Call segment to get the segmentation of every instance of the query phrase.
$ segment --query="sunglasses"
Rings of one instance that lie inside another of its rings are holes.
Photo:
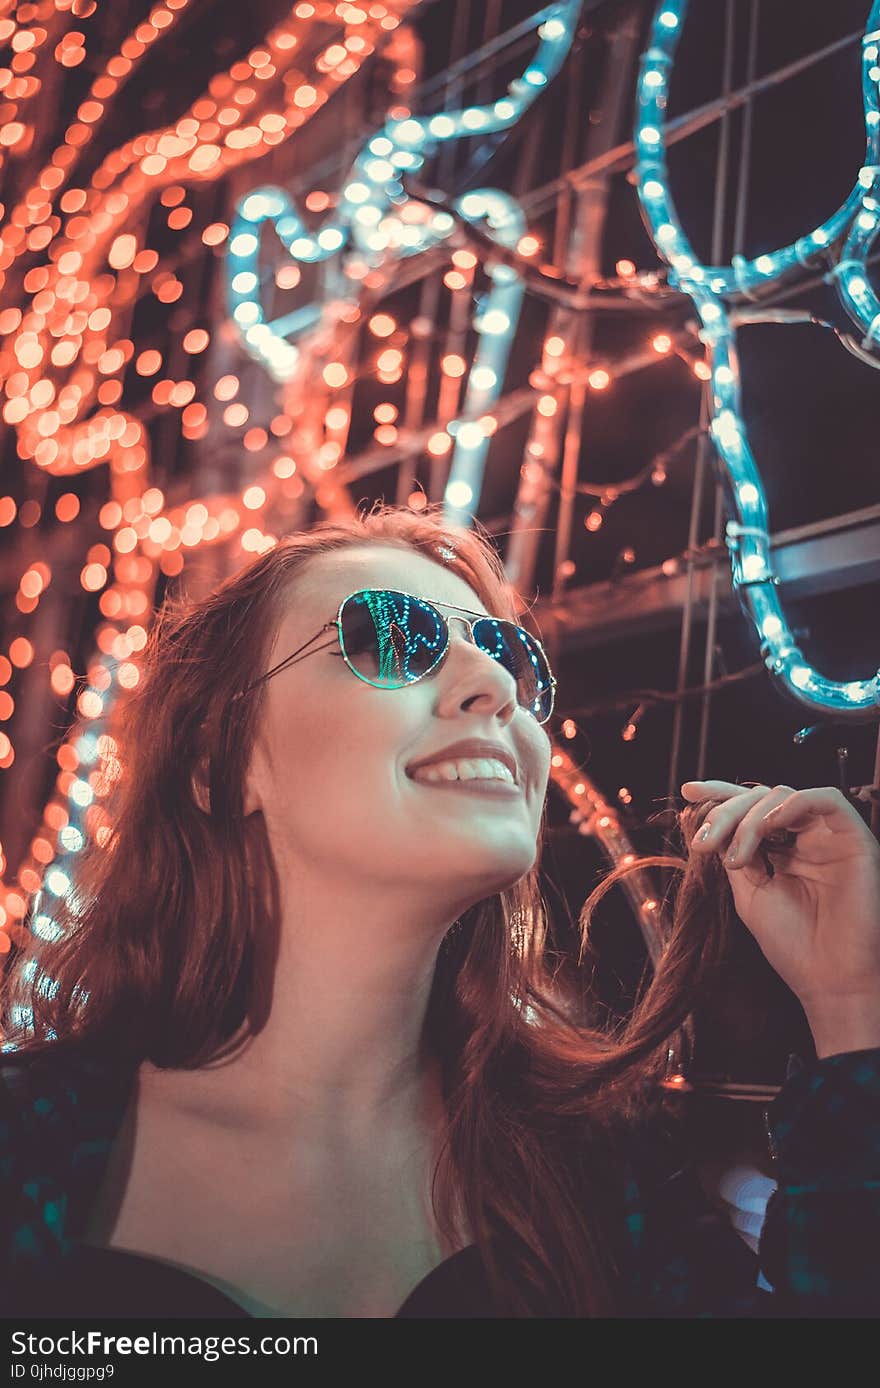
[[[336,616],[293,653],[233,697],[237,699],[296,660],[325,632],[335,627],[341,656],[357,678],[377,688],[399,689],[423,679],[438,667],[450,645],[450,620],[461,620],[472,642],[511,674],[516,684],[518,703],[543,725],[553,713],[556,683],[541,643],[525,629],[507,621],[470,612],[471,621],[464,617],[446,620],[439,607],[466,614],[469,610],[450,604],[430,602],[401,591],[371,588],[358,591],[343,599]],[[307,654],[330,648],[330,643]]]

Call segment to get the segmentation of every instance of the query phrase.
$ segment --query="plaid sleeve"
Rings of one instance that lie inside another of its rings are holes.
[[[625,1241],[620,1313],[626,1317],[657,1318],[702,1318],[770,1315],[771,1296],[757,1287],[759,1269],[756,1254],[735,1231],[726,1212],[708,1199],[694,1167],[685,1158],[680,1134],[663,1122],[655,1123],[640,1138],[625,1167]]]
[[[880,1049],[843,1054],[816,1061],[788,1079],[767,1112],[768,1135],[776,1164],[777,1187],[769,1199],[757,1257],[732,1227],[728,1214],[708,1197],[686,1153],[680,1128],[663,1119],[653,1121],[630,1147],[624,1167],[625,1252],[622,1315],[646,1317],[741,1317],[764,1318],[877,1316],[880,1305]],[[772,1290],[758,1284],[759,1272]]]
[[[779,1299],[802,1314],[833,1316],[876,1315],[880,1312],[880,1048],[834,1055],[805,1067],[789,1079],[767,1111],[767,1126],[777,1170],[777,1189],[769,1200],[760,1246],[761,1269]]]

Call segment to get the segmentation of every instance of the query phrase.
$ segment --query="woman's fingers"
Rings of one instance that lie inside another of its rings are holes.
[[[693,847],[710,852],[719,852],[726,848],[747,814],[770,794],[769,788],[765,786],[751,787],[733,787],[727,782],[705,782],[700,784],[705,787],[727,787],[732,793],[711,809],[693,841]],[[720,799],[719,794],[708,791],[698,798]]]
[[[738,869],[750,865],[756,852],[768,838],[791,828],[788,823],[778,823],[776,811],[782,808],[797,793],[789,786],[779,785],[767,791],[751,807],[741,819],[727,848],[723,863],[726,867]]]
[[[783,827],[794,830],[807,827],[818,818],[823,819],[828,829],[834,832],[850,832],[855,829],[864,832],[868,832],[862,816],[841,791],[835,787],[822,787],[796,791],[792,790],[783,802],[772,809],[768,806],[768,813],[772,816],[768,821],[768,830],[772,832]]]
[[[798,791],[788,785],[745,787],[719,781],[686,783],[693,802],[710,798],[719,801],[709,812],[693,843],[694,848],[722,854],[725,867],[738,868],[748,866],[762,844],[772,847],[791,847],[796,833],[827,835],[844,833],[863,835],[868,832],[859,812],[838,788],[824,787]]]
[[[682,784],[681,791],[683,798],[691,802],[697,802],[707,799],[725,800],[748,792],[754,789],[770,789],[757,783],[744,785],[720,780],[710,780],[708,781],[689,781]]]

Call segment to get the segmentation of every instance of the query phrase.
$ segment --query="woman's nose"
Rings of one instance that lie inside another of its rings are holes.
[[[477,645],[470,623],[459,617],[449,618],[450,646],[445,663],[453,677],[444,691],[443,700],[452,697],[460,704],[466,698],[471,700],[481,695],[489,697],[497,705],[512,704],[514,711],[517,704],[517,692],[516,681],[507,669]],[[478,650],[469,660],[459,661],[455,648],[460,638]]]

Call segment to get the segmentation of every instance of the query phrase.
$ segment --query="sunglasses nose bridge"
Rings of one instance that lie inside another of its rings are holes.
[[[455,615],[451,615],[446,619],[451,638],[454,629],[453,623],[458,622],[463,630],[462,631],[464,638],[472,644],[477,645],[473,630],[473,622],[461,616]]]
[[[458,615],[445,617],[449,634],[449,640],[447,644],[447,653],[450,647],[454,629],[453,625],[454,621],[459,623],[464,637],[468,642],[489,657],[497,667],[498,662],[494,658],[489,651],[478,642],[474,630],[475,624],[483,619],[479,616],[469,619]],[[507,674],[511,682],[516,686],[517,681],[511,672],[507,669]]]

